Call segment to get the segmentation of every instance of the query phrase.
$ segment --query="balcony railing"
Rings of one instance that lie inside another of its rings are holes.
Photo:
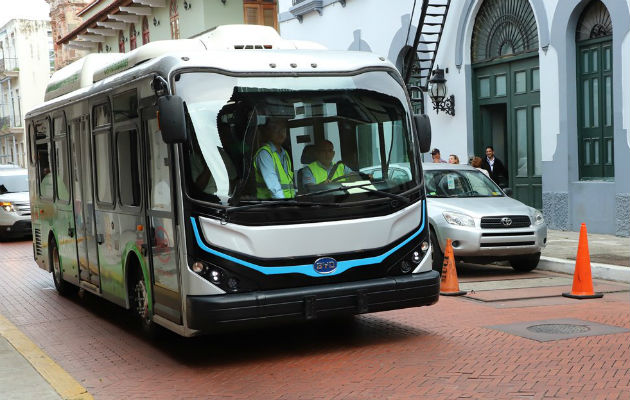
[[[322,15],[323,9],[323,0],[292,0],[293,6],[289,8],[289,12],[297,18],[301,23],[304,15],[310,12],[315,11],[320,15]],[[344,0],[344,5],[346,1]]]
[[[10,117],[8,116],[4,116],[6,117],[0,117],[0,131],[3,131],[9,128],[10,128]]]
[[[18,71],[18,66],[17,59],[15,58],[3,58],[1,59],[0,60],[0,73]]]

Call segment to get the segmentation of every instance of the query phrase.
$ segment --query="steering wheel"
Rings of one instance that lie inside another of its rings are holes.
[[[371,179],[370,175],[360,172],[353,171],[333,179],[329,182],[338,182],[344,179],[353,178],[352,181],[357,181],[362,179],[366,179],[371,180]]]

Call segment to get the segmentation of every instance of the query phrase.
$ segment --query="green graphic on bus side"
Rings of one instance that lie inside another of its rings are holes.
[[[46,89],[46,93],[56,90],[65,85],[73,83],[75,83],[77,80],[78,82],[79,74],[78,72],[63,80],[51,85]]]
[[[128,59],[124,59],[112,64],[105,68],[104,73],[107,76],[115,73],[128,67]]]

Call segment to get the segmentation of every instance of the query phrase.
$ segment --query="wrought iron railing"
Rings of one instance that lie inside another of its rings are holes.
[[[0,130],[4,130],[10,128],[10,117],[8,116],[4,116],[6,117],[0,117]]]
[[[16,71],[18,70],[18,66],[17,59],[15,58],[4,58],[0,59],[0,73],[4,73],[6,71]]]

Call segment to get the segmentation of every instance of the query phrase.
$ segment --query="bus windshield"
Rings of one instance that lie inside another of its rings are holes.
[[[351,203],[379,198],[388,199],[417,187],[421,182],[409,125],[407,102],[404,90],[392,75],[382,71],[373,71],[351,76],[248,77],[228,76],[207,72],[189,72],[176,75],[175,92],[184,99],[187,113],[188,139],[183,153],[188,194],[194,199],[225,205],[237,205],[288,200],[306,200],[319,203]]]

